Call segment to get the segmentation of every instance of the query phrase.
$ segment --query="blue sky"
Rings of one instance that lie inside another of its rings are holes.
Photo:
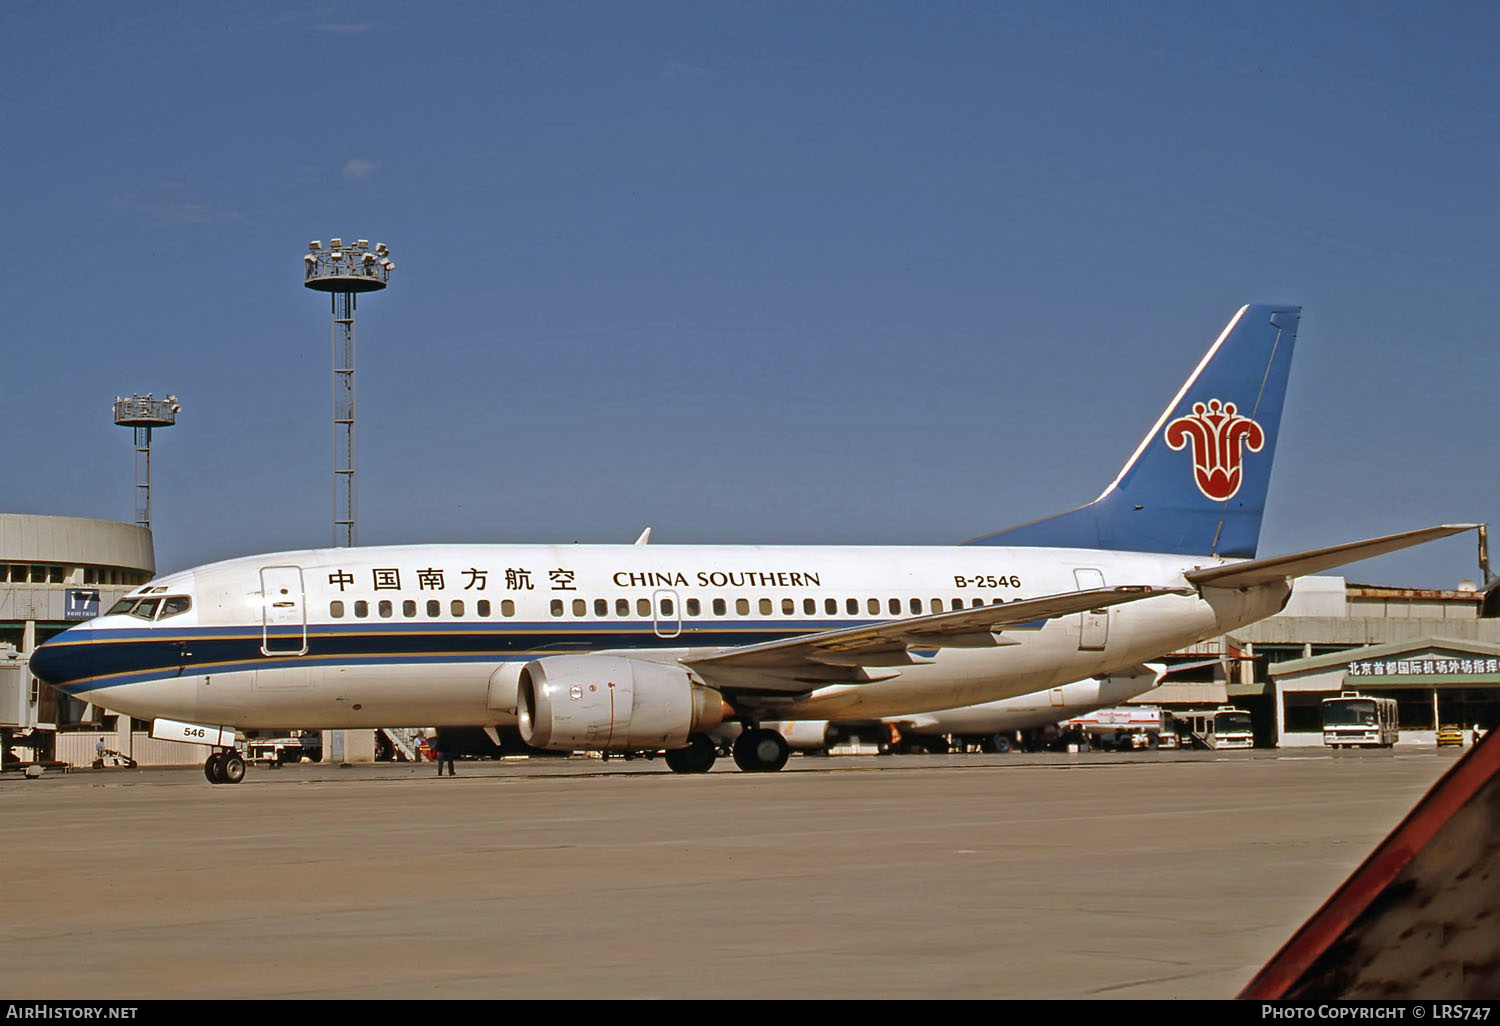
[[[330,541],[329,302],[300,286],[307,240],[339,235],[387,242],[397,265],[390,289],[359,305],[360,542],[428,541],[629,541],[650,524],[657,542],[950,543],[1085,502],[1102,490],[1235,308],[1249,301],[1302,303],[1305,311],[1260,551],[1265,555],[1437,523],[1495,519],[1500,497],[1492,428],[1498,347],[1491,302],[1500,273],[1500,76],[1493,50],[1500,8],[1469,3],[633,3],[386,4],[9,3],[0,8],[0,112],[5,253],[0,298],[10,428],[0,510],[132,519],[130,434],[110,419],[115,394],[175,392],[184,412],[155,445],[154,525],[160,569]],[[1353,567],[1353,580],[1447,587],[1475,574],[1472,535]]]

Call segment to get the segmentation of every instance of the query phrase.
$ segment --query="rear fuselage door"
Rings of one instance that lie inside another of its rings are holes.
[[[302,655],[308,651],[307,641],[306,614],[301,567],[294,566],[274,566],[261,568],[263,619],[263,640],[261,650],[264,655]]]
[[[1079,651],[1095,651],[1105,649],[1108,641],[1109,611],[1107,607],[1096,610],[1089,610],[1080,614],[1081,625],[1079,647]],[[1106,587],[1103,572],[1093,568],[1078,568],[1073,571],[1078,590],[1083,591]]]

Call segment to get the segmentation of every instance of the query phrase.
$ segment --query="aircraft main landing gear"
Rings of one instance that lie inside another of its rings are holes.
[[[776,731],[763,728],[746,728],[734,741],[732,753],[736,765],[744,772],[776,772],[785,766],[790,754],[790,748],[783,736]]]
[[[670,750],[665,753],[665,760],[669,768],[676,773],[707,773],[712,767],[717,757],[717,749],[713,740],[704,734],[694,734],[689,739],[689,746],[682,749]]]
[[[211,784],[236,784],[242,781],[246,772],[246,764],[240,755],[232,749],[215,750],[209,755],[204,765],[205,776]]]

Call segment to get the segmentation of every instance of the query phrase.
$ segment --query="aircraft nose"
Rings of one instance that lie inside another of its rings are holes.
[[[60,643],[60,639],[55,639],[45,643],[32,652],[29,661],[29,669],[33,676],[50,686],[58,686],[67,682],[69,678],[68,666],[72,660],[68,657],[66,647]]]

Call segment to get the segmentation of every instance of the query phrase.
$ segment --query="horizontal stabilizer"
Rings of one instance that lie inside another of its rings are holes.
[[[1317,573],[1358,561],[1471,530],[1478,530],[1478,524],[1438,526],[1275,557],[1190,571],[1184,575],[1193,584],[1202,587],[1232,588],[1251,587],[1289,578]]]

